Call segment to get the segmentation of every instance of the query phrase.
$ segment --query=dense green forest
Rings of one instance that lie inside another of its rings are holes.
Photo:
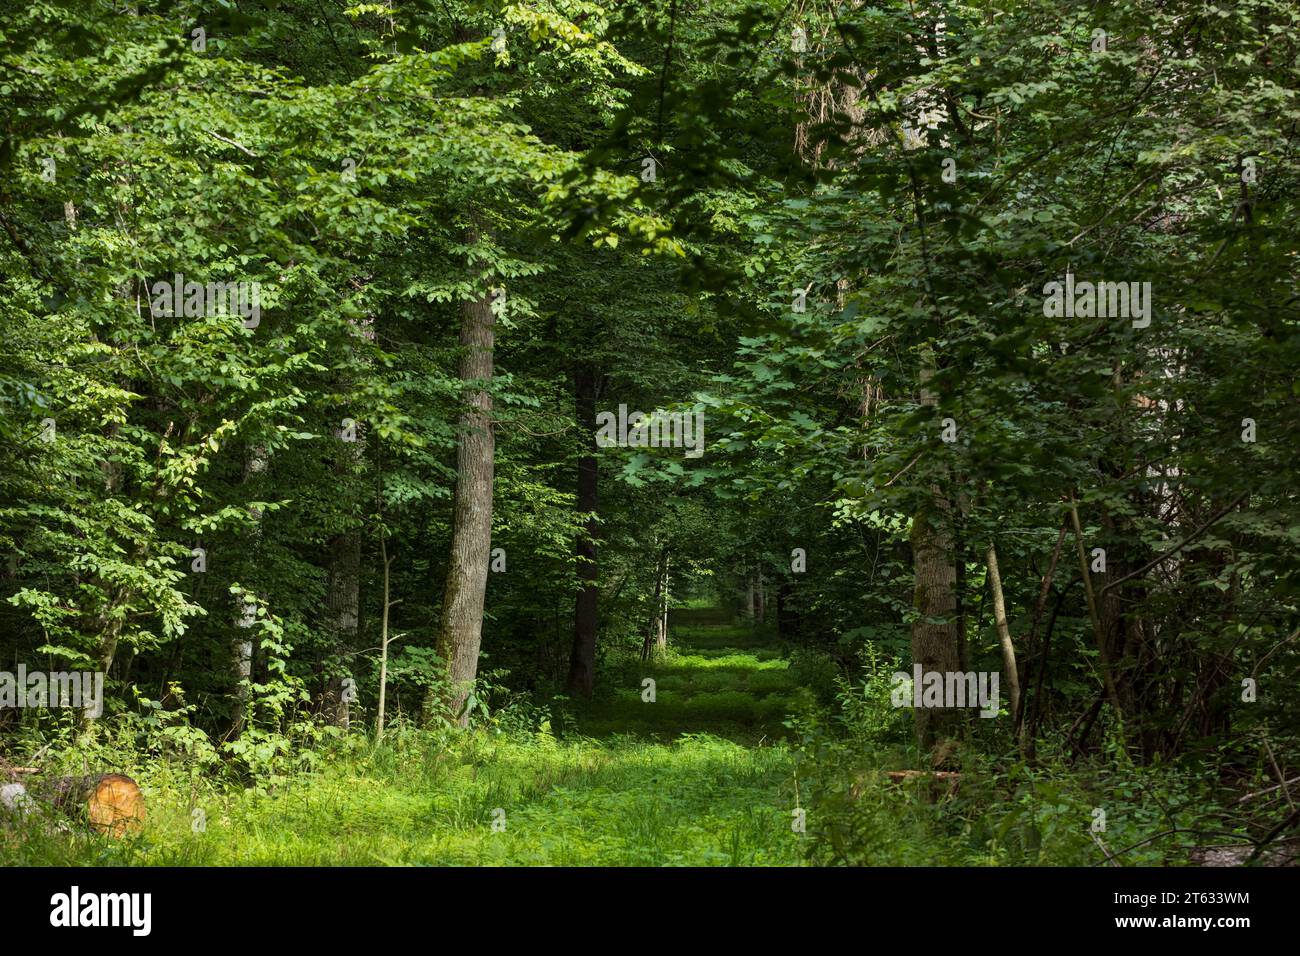
[[[1286,865],[1300,854],[1300,224],[1300,9],[1291,0],[599,0],[30,0],[0,14],[0,855],[9,864]]]

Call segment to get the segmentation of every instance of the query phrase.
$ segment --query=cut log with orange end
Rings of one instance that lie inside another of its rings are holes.
[[[101,777],[88,804],[88,817],[93,827],[114,837],[120,837],[128,833],[140,831],[145,817],[145,802],[140,789],[133,779],[123,775],[111,774]]]
[[[96,830],[113,837],[120,837],[140,829],[145,818],[145,803],[139,787],[130,777],[119,774],[102,774],[80,777],[62,777],[49,779],[32,786],[31,791],[36,799],[70,816],[87,821]]]

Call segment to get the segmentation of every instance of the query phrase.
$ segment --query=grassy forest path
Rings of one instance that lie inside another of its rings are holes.
[[[800,836],[792,831],[793,755],[783,740],[783,719],[804,693],[775,639],[762,630],[731,622],[717,610],[685,610],[673,614],[669,653],[647,664],[631,658],[610,662],[594,701],[570,705],[560,734],[475,735],[453,751],[420,753],[408,747],[378,748],[344,762],[322,765],[307,783],[296,781],[267,795],[246,791],[207,811],[206,832],[192,834],[188,806],[160,807],[133,861],[188,865],[206,864],[731,865],[793,864],[800,861]],[[655,701],[643,701],[643,681],[655,680]]]

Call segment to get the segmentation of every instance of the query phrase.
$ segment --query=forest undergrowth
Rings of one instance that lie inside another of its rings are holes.
[[[1066,865],[1183,863],[1217,823],[1207,817],[1214,781],[1182,774],[1177,767],[1078,768],[1054,753],[1035,767],[961,754],[962,780],[951,792],[923,780],[891,781],[884,771],[916,761],[906,709],[892,708],[884,675],[855,685],[840,674],[831,656],[787,648],[767,630],[737,623],[683,623],[674,627],[671,648],[647,663],[629,650],[606,658],[603,693],[587,704],[556,697],[545,707],[518,698],[465,731],[434,732],[399,717],[383,741],[317,726],[299,739],[266,742],[276,753],[255,772],[235,761],[211,763],[177,745],[184,734],[142,734],[138,720],[118,718],[98,740],[49,741],[50,774],[110,766],[140,781],[149,813],[141,831],[115,840],[56,820],[0,831],[0,854],[17,865],[476,865],[754,866],[817,863],[869,865]],[[1105,839],[1086,837],[1094,804],[1111,807]],[[1217,842],[1243,843],[1225,829]]]

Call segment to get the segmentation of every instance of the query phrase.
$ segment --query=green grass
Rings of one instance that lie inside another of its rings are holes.
[[[603,676],[603,694],[589,705],[576,707],[575,716],[580,733],[596,738],[618,733],[631,733],[660,742],[703,731],[747,745],[778,740],[786,733],[783,722],[787,714],[811,702],[811,697],[788,672],[788,663],[764,633],[735,625],[678,625],[668,654],[650,662],[628,659],[611,665]],[[652,704],[642,698],[646,678],[655,680],[655,700]]]
[[[191,797],[173,785],[145,786],[151,815],[142,834],[123,841],[34,830],[18,844],[0,837],[0,857],[17,856],[9,862],[168,865],[792,865],[802,860],[802,838],[791,830],[793,756],[782,739],[785,713],[805,699],[775,648],[749,629],[705,623],[681,627],[674,635],[674,651],[652,664],[626,659],[607,667],[605,692],[593,702],[573,709],[573,730],[559,739],[544,731],[529,739],[478,732],[443,748],[419,731],[397,736],[388,744],[337,755],[314,773],[294,776],[268,793],[242,789]],[[644,677],[656,679],[656,702],[641,700]],[[196,806],[207,816],[204,833],[191,827]],[[504,830],[493,826],[496,810],[504,811]]]

